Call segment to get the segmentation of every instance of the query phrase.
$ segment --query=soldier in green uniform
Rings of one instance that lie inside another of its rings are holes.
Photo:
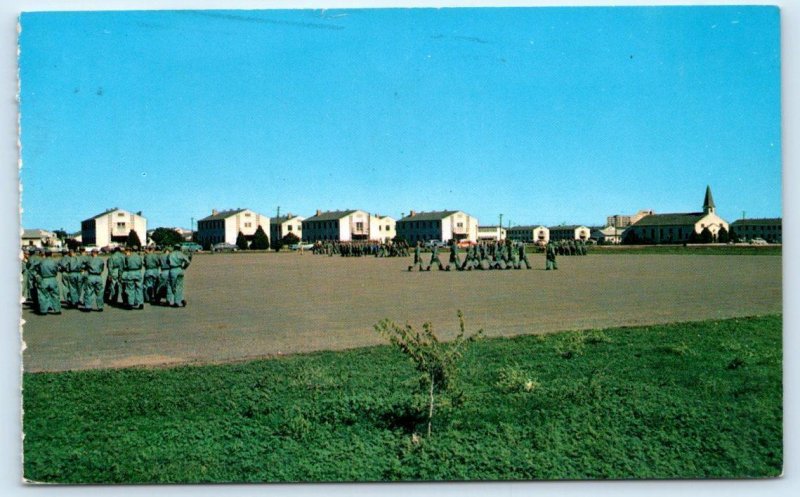
[[[57,276],[59,272],[59,263],[52,258],[49,251],[44,251],[42,260],[36,266],[36,273],[35,277],[38,291],[39,309],[39,314],[45,314],[49,313],[56,314],[61,314],[61,304]]]
[[[113,305],[117,304],[122,293],[122,284],[121,279],[125,256],[121,252],[117,246],[107,260],[107,279],[106,290],[105,292],[107,296],[106,302]]]
[[[129,309],[143,309],[142,273],[143,261],[141,255],[137,251],[132,251],[126,247],[122,276],[122,281],[125,287],[125,291],[127,295],[127,300],[126,304]]]
[[[556,249],[553,243],[548,243],[546,250],[546,270],[557,270],[556,253]]]
[[[460,261],[458,255],[458,247],[456,239],[451,239],[450,247],[450,251],[448,264],[445,271],[450,271],[452,265],[456,270],[461,270],[461,266]]]
[[[83,247],[79,247],[79,255],[77,256],[80,264],[81,270],[80,276],[78,279],[78,296],[79,306],[83,307],[85,300],[85,289],[88,282],[88,274],[85,272],[84,267],[85,265],[91,257],[86,253],[86,249]]]
[[[170,268],[169,275],[169,283],[172,295],[168,295],[168,304],[173,307],[186,306],[186,301],[184,297],[184,270],[189,266],[190,261],[181,250],[176,249],[170,253],[168,259]]]
[[[172,291],[169,284],[169,269],[170,271],[169,261],[170,247],[165,247],[159,257],[159,261],[160,271],[157,288],[155,296],[155,304],[160,304],[161,299],[165,298],[168,302],[172,300]]]
[[[527,256],[524,242],[519,242],[517,247],[518,251],[518,257],[520,268],[523,262],[524,262],[527,269],[530,270],[532,267],[529,261]]]
[[[94,306],[99,313],[103,311],[104,282],[102,276],[104,270],[105,264],[102,258],[98,257],[98,251],[92,251],[90,256],[84,261],[83,268],[86,272],[86,283],[84,289],[84,309],[90,312]]]
[[[26,252],[27,257],[25,258],[24,270],[26,274],[26,288],[25,286],[26,295],[30,304],[33,308],[38,310],[39,305],[38,300],[38,289],[36,283],[36,276],[37,272],[36,268],[42,259],[37,250]]]
[[[159,275],[160,277],[161,262],[159,256],[155,254],[152,247],[147,247],[143,262],[145,269],[143,283],[143,294],[145,303],[153,303],[156,299],[155,295],[157,290]]]
[[[68,249],[65,254],[63,251],[61,257],[58,262],[59,266],[59,273],[61,273],[61,293],[62,299],[65,304],[69,304],[70,300],[71,288],[71,278],[69,274],[69,265],[74,255],[74,249]]]
[[[67,288],[67,302],[70,307],[77,308],[80,303],[80,293],[82,274],[82,258],[75,254],[75,250],[69,250],[68,255],[62,258],[59,269],[62,273],[62,281],[64,281]]]
[[[422,242],[418,241],[414,249],[414,260],[413,265],[408,266],[408,271],[412,271],[413,267],[419,266],[419,271],[423,271],[423,263],[421,253],[421,248]]]
[[[435,261],[439,270],[445,270],[439,258],[438,253],[439,248],[437,243],[434,243],[432,247],[431,258],[426,270],[429,271],[431,270],[431,265],[432,267]]]

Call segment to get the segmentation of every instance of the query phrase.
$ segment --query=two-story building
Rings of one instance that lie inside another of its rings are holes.
[[[81,235],[83,244],[89,246],[103,247],[125,243],[131,231],[135,232],[141,243],[145,244],[147,240],[147,220],[141,215],[141,211],[134,213],[117,208],[112,208],[81,222]]]
[[[550,232],[548,228],[541,225],[527,225],[523,226],[517,226],[508,228],[507,235],[510,240],[528,243],[535,243],[539,245],[545,245],[549,242],[550,236]]]
[[[308,217],[302,221],[302,241],[310,243],[321,241],[347,241],[370,240],[370,215],[362,210],[323,211],[317,210],[314,216]]]
[[[589,240],[592,231],[587,226],[579,225],[564,225],[562,226],[552,226],[548,228],[549,232],[549,240],[557,241],[562,240],[578,240],[585,241]]]
[[[782,243],[782,218],[752,218],[750,219],[740,219],[732,223],[730,226],[731,231],[735,234],[738,239],[748,241],[756,238],[760,238],[771,243]]]
[[[284,237],[291,233],[297,236],[298,240],[302,239],[302,222],[306,218],[289,213],[283,216],[277,217],[271,219],[269,236],[270,236],[271,243],[275,244]]]
[[[219,243],[235,244],[240,231],[250,242],[260,225],[267,234],[270,224],[270,218],[248,209],[239,209],[222,211],[212,210],[211,215],[199,220],[197,224],[196,241],[207,249],[212,245]]]
[[[478,238],[478,220],[462,211],[443,211],[421,212],[411,211],[409,215],[398,221],[396,226],[397,236],[403,238],[411,243],[434,240],[446,242],[452,239],[476,242]]]
[[[369,225],[370,240],[385,242],[392,240],[396,235],[396,220],[392,217],[374,214],[370,216],[370,227]]]

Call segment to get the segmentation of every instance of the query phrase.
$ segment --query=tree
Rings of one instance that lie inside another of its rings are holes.
[[[415,363],[416,369],[421,373],[420,382],[420,387],[427,395],[428,410],[427,417],[427,436],[431,436],[431,426],[436,403],[436,396],[448,392],[453,393],[453,384],[458,372],[459,360],[462,356],[464,346],[482,337],[483,329],[479,330],[470,336],[466,336],[463,315],[459,309],[458,314],[460,332],[452,342],[446,343],[440,341],[434,332],[432,324],[428,322],[424,323],[422,333],[415,331],[411,325],[400,326],[386,318],[375,325],[374,329],[383,336]]]
[[[175,230],[170,228],[160,227],[154,230],[151,236],[153,242],[162,247],[178,245],[184,241],[182,235]]]
[[[251,244],[251,249],[256,250],[265,250],[269,249],[270,244],[268,235],[266,234],[261,225],[259,225],[254,235],[253,240]]]
[[[300,242],[300,237],[292,233],[288,233],[282,238],[281,238],[279,250],[284,247],[290,246]]]
[[[137,247],[141,247],[142,245],[138,235],[135,230],[131,229],[128,235],[126,242],[126,246],[132,248]]]
[[[712,243],[713,241],[713,236],[708,227],[704,227],[699,236],[699,239],[700,243]]]
[[[243,233],[239,231],[236,239],[236,243],[237,247],[241,250],[247,250],[248,246],[248,243],[246,238]]]
[[[729,232],[723,227],[725,226],[721,227],[717,235],[717,241],[720,243],[728,243],[730,240]]]

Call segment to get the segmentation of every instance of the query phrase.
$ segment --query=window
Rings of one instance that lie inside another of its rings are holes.
[[[363,222],[356,222],[356,230],[358,231],[362,231],[363,229]]]
[[[124,222],[117,222],[116,225],[118,229],[125,229],[126,225],[126,223]]]
[[[459,222],[456,224],[458,228],[463,228],[463,222]]]
[[[385,231],[390,231],[390,227],[388,224],[385,228]]]
[[[245,217],[250,217],[251,215],[251,213],[247,212],[245,213],[244,214]]]
[[[245,221],[244,226],[247,228],[251,227],[252,223],[248,222],[246,222]]]
[[[126,215],[122,212],[118,212],[117,215],[119,217],[123,217]]]
[[[293,231],[293,227],[292,225],[288,225],[287,227],[289,232]]]

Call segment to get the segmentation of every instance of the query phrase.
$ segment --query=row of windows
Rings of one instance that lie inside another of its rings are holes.
[[[750,225],[739,225],[734,228],[738,231],[781,231],[782,226],[778,225],[770,225],[762,226],[754,225],[756,226]]]
[[[224,220],[210,220],[208,221],[198,221],[198,230],[224,229]]]
[[[302,223],[306,226],[306,229],[333,229],[338,228],[338,221],[306,221]]]
[[[402,229],[411,230],[430,229],[441,228],[441,221],[403,221],[396,226],[398,230]],[[459,227],[463,226],[463,223],[459,223]]]

